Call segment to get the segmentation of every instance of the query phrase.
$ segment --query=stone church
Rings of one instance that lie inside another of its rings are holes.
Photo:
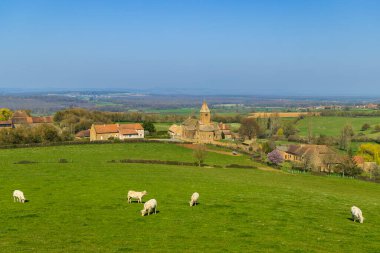
[[[222,123],[211,122],[211,112],[206,102],[204,101],[201,108],[200,113],[200,119],[191,118],[191,116],[180,125],[172,125],[169,129],[169,133],[172,138],[192,140],[198,142],[211,142],[215,140],[221,140],[223,134],[225,138],[230,138],[231,134],[230,127]]]

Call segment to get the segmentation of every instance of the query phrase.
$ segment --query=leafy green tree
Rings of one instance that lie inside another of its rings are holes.
[[[293,135],[297,134],[298,131],[296,127],[295,126],[294,122],[290,121],[291,122],[286,122],[283,127],[283,132],[286,137],[290,137],[288,136]]]
[[[155,133],[156,131],[154,124],[151,122],[143,122],[143,126],[144,130],[149,132],[150,133]]]
[[[261,144],[261,151],[266,154],[267,154],[273,151],[276,147],[276,146],[275,142],[274,142],[270,140],[270,141],[265,142]]]
[[[366,143],[361,145],[360,144],[357,154],[363,157],[365,161],[370,162],[375,162],[378,164],[380,164],[380,145],[378,144],[370,143]]]
[[[8,120],[12,117],[13,113],[10,109],[6,108],[0,108],[0,121],[4,121]]]
[[[280,136],[284,136],[284,132],[283,128],[279,128],[277,131],[276,135],[282,137]]]

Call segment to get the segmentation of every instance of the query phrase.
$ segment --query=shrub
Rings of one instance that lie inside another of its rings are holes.
[[[286,171],[290,171],[294,168],[293,167],[292,163],[288,162],[283,162],[281,165],[281,170]]]
[[[378,133],[376,132],[380,132],[380,125],[376,125],[374,128],[374,131],[372,132]]]
[[[365,131],[369,129],[370,129],[370,125],[367,123],[366,123],[362,125],[361,131]]]
[[[32,164],[37,163],[37,162],[26,160],[22,160],[14,163],[15,164]]]
[[[58,163],[68,163],[68,161],[69,160],[62,158],[58,160]]]

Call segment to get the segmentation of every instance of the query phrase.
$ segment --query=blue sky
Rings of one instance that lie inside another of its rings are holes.
[[[41,89],[134,89],[195,90],[206,89],[222,94],[321,95],[380,95],[380,1],[320,0],[276,0],[248,1],[175,0],[171,1],[117,0],[56,0],[52,1],[26,0],[1,0],[0,5],[0,88]]]

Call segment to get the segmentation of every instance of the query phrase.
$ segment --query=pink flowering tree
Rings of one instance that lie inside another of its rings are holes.
[[[278,165],[284,161],[284,160],[280,153],[276,148],[275,150],[274,150],[267,155],[269,161],[274,164]]]

